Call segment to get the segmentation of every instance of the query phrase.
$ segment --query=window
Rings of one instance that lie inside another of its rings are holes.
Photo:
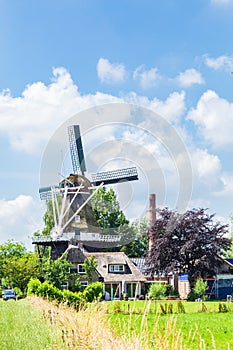
[[[80,281],[81,286],[85,287],[88,286],[88,281]]]
[[[78,273],[81,274],[85,274],[85,272],[86,272],[84,267],[83,264],[78,264]]]
[[[70,267],[69,270],[70,275],[71,274],[76,273],[78,273],[78,271],[77,267]]]
[[[118,273],[116,272],[120,273],[125,271],[125,266],[123,265],[109,265],[109,272]]]

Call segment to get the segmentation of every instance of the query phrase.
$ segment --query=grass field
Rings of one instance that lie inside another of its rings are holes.
[[[161,341],[165,341],[170,335],[171,339],[174,331],[180,335],[182,339],[183,346],[193,350],[202,349],[215,350],[213,349],[226,350],[233,349],[233,339],[232,335],[233,323],[233,307],[232,303],[220,303],[221,305],[225,304],[229,312],[219,312],[219,302],[205,302],[204,304],[195,302],[185,302],[183,303],[185,313],[178,313],[178,309],[177,302],[168,303],[166,302],[151,302],[151,303],[136,301],[138,302],[121,302],[115,301],[108,305],[109,319],[113,328],[117,334],[122,334],[123,329],[129,336],[132,334],[139,334],[143,332],[148,333],[150,340],[157,336],[161,337]],[[162,305],[164,310],[167,304],[167,311],[172,303],[173,314],[162,314],[160,305]]]
[[[77,349],[84,350],[187,350],[233,350],[232,330],[233,326],[233,303],[224,303],[228,308],[228,312],[219,312],[219,302],[206,302],[204,306],[200,303],[182,303],[184,309],[178,307],[177,303],[133,301],[128,302],[120,301],[98,303],[78,312],[63,305],[58,306],[36,297],[32,297],[25,300],[4,302],[0,299],[0,350],[44,350],[48,349],[71,350]],[[162,314],[162,310],[173,311],[173,314]],[[227,310],[221,307],[221,311]],[[173,308],[167,307],[172,304]],[[182,309],[186,313],[181,313]]]
[[[52,326],[48,319],[45,319],[42,312],[37,309],[30,306],[26,300],[17,301],[11,300],[6,301],[0,300],[0,350],[29,350],[60,349],[61,341],[61,329],[58,327]]]

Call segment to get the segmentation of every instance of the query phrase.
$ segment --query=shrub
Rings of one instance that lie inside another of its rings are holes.
[[[205,293],[208,288],[208,284],[207,281],[203,281],[203,279],[199,278],[195,283],[195,285],[193,289],[196,294],[201,298]]]
[[[187,301],[195,301],[196,300],[198,296],[194,290],[191,290],[188,295],[187,297]]]
[[[152,300],[163,299],[165,297],[166,289],[166,285],[162,283],[152,283],[149,290],[149,298],[154,299]]]
[[[63,302],[70,306],[74,306],[77,309],[84,305],[86,301],[87,302],[91,302],[94,300],[100,300],[102,296],[102,283],[98,282],[94,282],[86,287],[83,293],[81,292],[72,292],[68,290],[64,290],[62,291],[56,287],[46,281],[42,283],[37,279],[32,279],[28,284],[28,295],[34,294],[43,298],[47,298],[49,300],[55,300],[59,303]]]
[[[85,289],[83,293],[84,298],[87,302],[91,302],[95,300],[99,300],[102,298],[103,294],[103,287],[101,282],[95,282],[90,284],[85,288]]]
[[[179,297],[179,293],[177,289],[175,288],[170,284],[166,284],[166,294],[164,295],[169,296],[174,296]]]
[[[16,287],[14,287],[14,289],[16,293],[17,300],[23,298],[24,295],[23,294],[20,288]]]
[[[40,279],[30,279],[30,280],[27,286],[27,295],[31,295],[36,294],[41,284],[42,283],[38,280]]]

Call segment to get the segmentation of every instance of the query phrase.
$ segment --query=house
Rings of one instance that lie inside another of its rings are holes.
[[[208,283],[208,287],[207,293],[210,298],[218,299],[222,300],[227,299],[229,296],[231,300],[233,297],[233,259],[222,259],[222,263],[216,270],[216,275],[212,278],[206,279]]]
[[[84,253],[86,257],[94,256],[97,262],[96,270],[103,280],[104,284],[104,291],[109,293],[112,299],[117,298],[119,300],[122,294],[127,293],[128,297],[131,298],[138,296],[144,292],[144,283],[146,282],[146,278],[124,252],[99,252],[97,253]]]
[[[124,252],[95,252],[89,253],[84,251],[78,247],[70,245],[66,251],[67,255],[67,259],[74,265],[70,268],[70,272],[77,272],[80,276],[80,283],[85,287],[88,283],[83,266],[84,260],[94,255],[97,265],[95,271],[93,271],[93,281],[99,281],[103,282],[103,292],[108,292],[111,299],[120,299],[123,293],[127,293],[128,297],[131,298],[138,296],[144,291],[144,283],[146,282],[146,278],[135,265],[127,256]]]

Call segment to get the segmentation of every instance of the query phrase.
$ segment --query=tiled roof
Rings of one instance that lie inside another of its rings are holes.
[[[104,282],[119,282],[123,280],[127,282],[138,282],[138,281],[142,282],[147,281],[145,277],[135,265],[127,256],[125,253],[121,252],[94,252],[92,253],[84,253],[86,257],[94,256],[97,262],[97,270],[102,277],[104,278]],[[128,266],[126,273],[110,273],[108,270],[108,265],[112,265],[110,264],[115,264],[124,265]]]

